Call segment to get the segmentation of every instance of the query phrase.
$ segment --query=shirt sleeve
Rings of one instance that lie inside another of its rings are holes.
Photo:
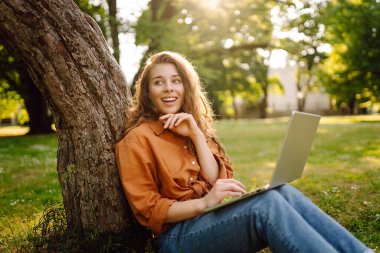
[[[163,198],[158,191],[158,177],[155,165],[155,160],[152,153],[148,148],[144,148],[142,144],[131,138],[125,138],[116,145],[116,156],[120,178],[126,196],[131,206],[134,215],[139,222],[144,226],[151,228],[156,234],[160,234],[165,230],[167,225],[164,222],[166,218],[169,207],[176,201],[171,199]]]

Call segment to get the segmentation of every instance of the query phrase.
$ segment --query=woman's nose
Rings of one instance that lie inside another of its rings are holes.
[[[172,82],[168,81],[169,82],[166,82],[165,86],[165,90],[168,91],[172,91],[174,88],[174,86]]]

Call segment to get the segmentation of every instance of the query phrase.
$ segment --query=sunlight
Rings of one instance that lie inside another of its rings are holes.
[[[275,49],[274,51],[273,49],[270,59],[270,67],[275,68],[284,68],[286,65],[286,61],[287,55],[288,55],[286,51],[282,49]]]
[[[204,3],[207,7],[208,6],[209,9],[216,9],[219,5],[219,0],[210,0],[208,1],[204,1]]]
[[[225,40],[223,46],[225,49],[229,49],[230,48],[234,45],[234,41],[230,38],[229,38]]]
[[[332,48],[330,44],[325,43],[323,44],[318,48],[318,52],[324,52],[328,54],[332,52]]]
[[[25,135],[29,130],[29,128],[28,127],[14,126],[9,126],[5,127],[0,127],[0,137],[11,136],[16,136]]]

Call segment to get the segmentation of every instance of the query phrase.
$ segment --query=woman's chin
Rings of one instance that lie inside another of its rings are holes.
[[[160,114],[162,115],[171,114],[175,114],[180,112],[180,109],[173,109],[175,108],[171,109],[160,110]]]

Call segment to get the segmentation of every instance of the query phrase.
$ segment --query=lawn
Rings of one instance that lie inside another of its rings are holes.
[[[369,246],[379,252],[380,243],[380,116],[358,116],[354,117],[323,117],[302,178],[291,184],[299,188],[325,211],[336,219]],[[22,252],[28,250],[27,236],[40,217],[44,208],[47,204],[61,200],[61,194],[56,169],[56,157],[57,139],[53,134],[43,136],[16,136],[0,138],[0,252]],[[221,140],[225,145],[235,169],[235,177],[250,187],[267,183],[274,167],[279,149],[286,130],[287,118],[277,118],[279,119],[224,121],[217,122],[216,127]],[[15,133],[12,129],[0,128],[0,136],[7,135],[7,132]],[[17,133],[22,133],[24,129],[17,129]]]

